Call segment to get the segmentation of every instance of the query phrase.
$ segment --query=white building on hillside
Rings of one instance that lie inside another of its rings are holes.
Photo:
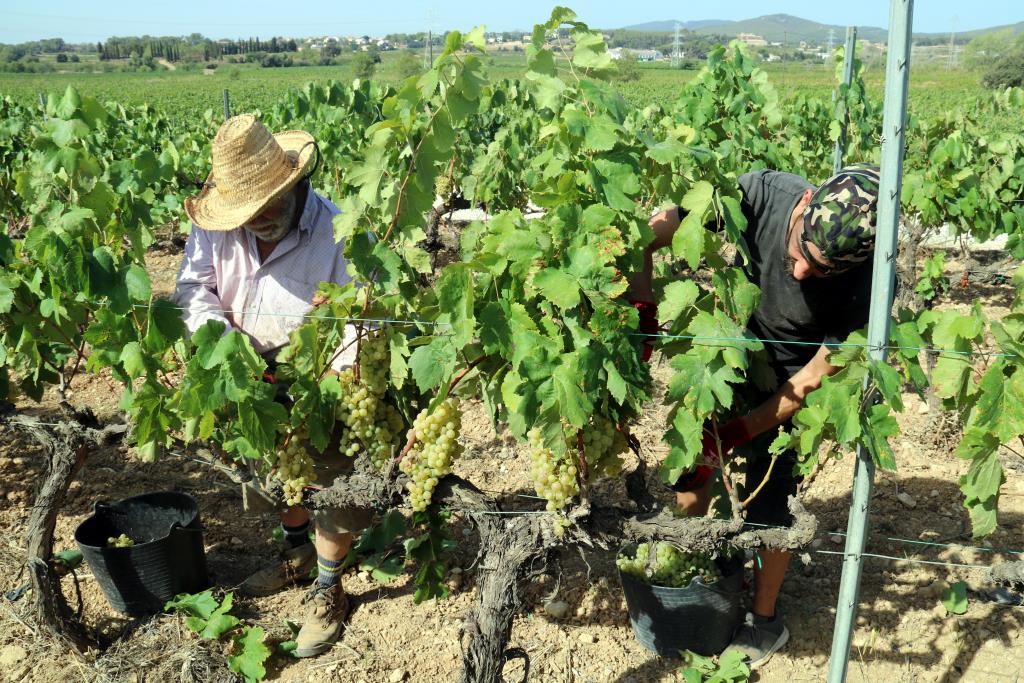
[[[736,38],[741,41],[752,47],[764,47],[768,45],[768,41],[764,38],[762,36],[750,33],[739,33]]]

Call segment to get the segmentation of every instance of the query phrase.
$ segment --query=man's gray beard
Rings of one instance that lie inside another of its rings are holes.
[[[294,188],[281,200],[285,202],[284,210],[281,213],[280,218],[271,225],[260,229],[256,230],[248,226],[245,228],[248,232],[262,241],[267,242],[276,242],[282,239],[289,233],[295,218],[296,200]]]
[[[287,235],[290,230],[292,220],[290,219],[280,221],[267,228],[258,231],[248,227],[245,228],[249,233],[256,237],[260,240],[266,242],[277,242]]]

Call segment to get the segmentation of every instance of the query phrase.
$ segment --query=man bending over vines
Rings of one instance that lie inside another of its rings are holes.
[[[709,425],[705,425],[701,465],[681,476],[674,486],[678,505],[690,514],[706,514],[714,481],[720,476],[720,458],[734,450],[747,459],[746,493],[765,483],[747,509],[748,523],[788,527],[792,522],[786,499],[797,492],[801,479],[796,472],[797,456],[793,450],[783,453],[770,471],[768,448],[780,426],[791,431],[791,419],[809,393],[821,386],[822,378],[839,370],[829,363],[829,348],[866,324],[868,318],[879,176],[876,168],[851,166],[816,188],[799,176],[767,169],[739,176],[747,227],[743,237],[749,249],[748,277],[761,289],[761,301],[748,323],[749,334],[764,341],[777,388],[772,392],[756,392],[750,411],[719,426],[717,444]],[[757,561],[752,608],[730,647],[746,653],[752,668],[759,666],[788,641],[789,633],[775,605],[791,558],[789,551],[761,550]],[[656,236],[647,251],[644,270],[632,280],[632,291],[640,309],[642,327],[657,329],[654,304],[641,303],[652,300],[652,253],[670,244],[681,221],[679,206],[656,214],[649,222]]]
[[[317,145],[307,132],[289,131],[273,135],[252,115],[239,115],[224,122],[212,143],[213,170],[199,194],[186,200],[186,210],[193,223],[179,274],[174,298],[191,334],[212,319],[248,335],[254,348],[274,367],[274,357],[311,307],[320,282],[348,283],[342,245],[334,241],[332,218],[340,212],[334,204],[311,189],[309,179],[317,165],[308,170]],[[250,576],[240,587],[241,593],[256,596],[269,594],[308,577],[316,566],[318,577],[304,601],[311,607],[297,637],[296,656],[314,657],[330,649],[339,636],[349,605],[340,581],[340,568],[355,533],[369,522],[360,510],[338,509],[314,513],[315,546],[309,542],[310,516],[304,508],[295,505],[281,508],[280,518],[288,548],[281,561]],[[342,457],[330,447],[321,456],[312,448],[316,478],[328,483],[351,468],[352,458]],[[335,371],[354,362],[355,346],[338,355]]]

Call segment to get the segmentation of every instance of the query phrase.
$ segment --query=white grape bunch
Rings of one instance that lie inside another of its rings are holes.
[[[286,442],[276,452],[277,461],[274,476],[283,483],[285,501],[290,506],[300,505],[303,499],[303,491],[306,486],[314,482],[316,478],[313,466],[313,461],[306,446],[305,441],[299,433],[291,433],[286,435]]]
[[[704,554],[684,551],[669,543],[659,541],[655,546],[655,557],[653,563],[650,562],[650,544],[644,543],[640,544],[633,555],[621,554],[616,558],[616,564],[621,571],[652,585],[677,588],[688,586],[694,578],[700,577],[705,583],[713,583],[721,579],[721,573],[713,560]]]
[[[579,493],[578,484],[576,480],[575,450],[570,448],[563,456],[558,456],[549,448],[544,445],[541,432],[534,428],[528,434],[531,463],[531,476],[537,493],[547,500],[546,510],[554,511],[563,509],[571,498]]]
[[[595,415],[592,424],[583,430],[583,439],[586,458],[588,465],[588,480],[592,481],[599,476],[616,476],[622,471],[623,460],[619,457],[627,448],[626,437],[619,431],[611,420],[603,416]]]
[[[360,375],[360,382],[375,396],[379,398],[384,396],[387,388],[390,365],[390,357],[387,339],[385,335],[379,331],[372,331],[360,342],[358,357],[358,363]]]
[[[341,385],[341,398],[336,408],[336,417],[342,426],[339,449],[343,456],[353,457],[365,451],[375,467],[382,470],[390,458],[405,424],[400,412],[384,400],[388,384],[389,362],[389,352],[386,338],[381,332],[372,332],[361,342],[358,357],[359,377],[357,381],[354,369],[347,369],[341,372],[338,379]]]
[[[448,398],[429,413],[425,409],[416,417],[413,427],[416,439],[413,445],[400,463],[400,469],[411,478],[406,485],[414,511],[423,511],[429,506],[433,492],[439,480],[451,472],[451,463],[462,453],[463,447],[457,440],[461,429],[461,414],[458,398]]]
[[[134,540],[125,534],[123,533],[116,537],[108,537],[107,542],[107,547],[114,548],[126,548],[131,547],[135,544]]]

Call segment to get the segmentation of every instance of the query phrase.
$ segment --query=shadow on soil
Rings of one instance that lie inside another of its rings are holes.
[[[928,607],[940,605],[940,595],[933,588],[946,586],[946,571],[943,567],[869,558],[864,562],[857,629],[848,665],[851,675],[862,664],[884,661],[906,669],[912,666],[929,669],[941,683],[961,681],[981,648],[963,638],[965,634],[986,634],[1010,647],[1013,632],[1024,628],[1024,608],[997,605],[979,617],[949,615]],[[923,560],[986,565],[1021,559],[1011,552],[999,552],[999,548],[1023,550],[1018,531],[1024,523],[1023,515],[1001,513],[999,530],[986,539],[993,549],[985,548],[984,557],[964,556],[972,551],[905,543],[923,536],[932,543],[975,545],[965,511],[960,507],[961,493],[953,481],[930,478],[906,478],[899,480],[901,491],[912,491],[920,503],[910,510],[895,498],[892,481],[877,482],[871,509],[872,530],[866,552]],[[842,536],[850,503],[849,494],[831,498],[812,498],[805,504],[818,517],[821,546],[793,559],[779,602],[792,635],[784,650],[789,657],[803,660],[823,679],[828,665],[841,568]],[[680,662],[654,656],[617,675],[613,683],[638,683],[662,679],[678,669]],[[954,644],[939,642],[941,636],[906,643],[912,632],[941,633],[944,626],[955,629]],[[986,585],[986,571],[976,568],[965,577],[970,588]],[[902,636],[899,644],[889,634],[898,632]],[[918,610],[913,617],[907,617],[910,610]],[[756,671],[750,680],[760,680]],[[947,662],[951,650],[957,654]],[[875,631],[887,635],[874,637]]]
[[[171,457],[144,468],[127,459],[123,446],[91,453],[63,513],[78,522],[89,514],[95,500],[111,501],[150,491],[170,489],[189,493],[199,500],[211,575],[216,586],[229,590],[257,568],[274,558],[282,546],[269,535],[276,522],[272,515],[242,516],[238,489],[228,481],[182,459]],[[903,667],[914,665],[939,673],[939,682],[960,681],[979,651],[960,635],[953,646],[938,643],[941,636],[900,646],[887,635],[881,644],[863,638],[864,629],[899,633],[903,642],[914,631],[940,632],[943,624],[955,623],[958,634],[976,633],[1010,644],[1012,631],[1024,628],[1024,608],[998,607],[981,617],[947,615],[928,608],[940,602],[930,583],[947,580],[945,568],[870,558],[866,561],[861,593],[857,644],[850,656],[850,671],[855,671],[860,662],[885,661]],[[960,492],[953,481],[930,478],[904,478],[899,481],[901,490],[911,492],[918,502],[910,509],[896,499],[893,480],[880,477],[872,503],[872,529],[868,552],[928,560],[970,564],[991,564],[1018,558],[998,549],[973,559],[953,550],[892,540],[925,538],[942,543],[973,545]],[[793,563],[779,603],[793,635],[785,651],[823,675],[829,652],[841,564],[839,556],[821,551],[841,552],[842,546],[828,538],[844,529],[850,496],[840,495],[829,498],[809,497],[806,507],[818,516],[821,545]],[[27,455],[26,462],[2,473],[8,491],[33,493],[41,473],[39,449],[27,438],[5,429],[8,442]],[[651,656],[613,678],[614,683],[641,683],[666,676],[678,669],[679,662]],[[1020,548],[1019,530],[1024,526],[1022,514],[1000,514],[1000,529],[986,540],[995,548]],[[355,605],[409,595],[413,589],[411,580],[397,585],[376,587],[356,596]],[[238,600],[238,612],[247,617],[275,620],[281,615],[265,612],[249,601]],[[604,556],[595,565],[594,579],[602,575],[617,589],[613,559]],[[465,563],[470,565],[476,547],[472,536],[463,536],[459,521],[455,530]],[[105,624],[119,636],[138,628],[144,622],[104,618]],[[970,570],[970,585],[984,584],[984,570]],[[21,525],[9,531],[17,535],[24,531]],[[916,621],[905,622],[913,608]],[[570,625],[585,628],[586,622],[574,621]],[[562,554],[565,561],[576,552]],[[951,649],[957,654],[947,662]],[[529,507],[526,501],[514,507]],[[516,646],[515,631],[510,646]]]

